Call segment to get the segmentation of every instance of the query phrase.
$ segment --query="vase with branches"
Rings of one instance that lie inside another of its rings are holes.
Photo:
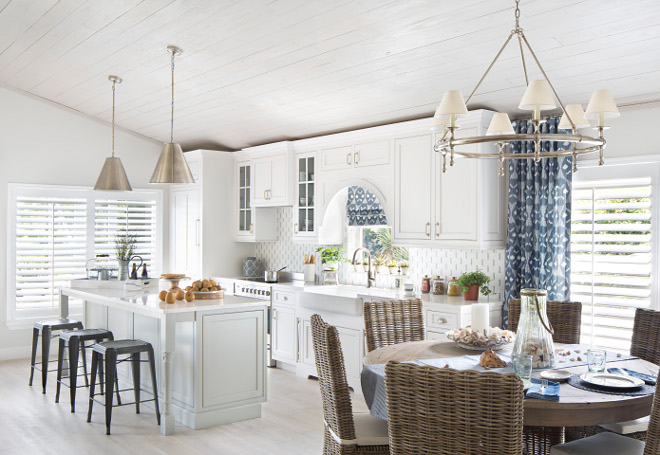
[[[124,280],[128,279],[129,267],[130,260],[135,254],[137,247],[137,237],[126,230],[120,230],[115,237],[115,250],[119,268],[119,280]]]

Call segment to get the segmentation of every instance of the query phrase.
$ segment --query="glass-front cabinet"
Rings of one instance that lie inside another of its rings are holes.
[[[253,231],[253,226],[251,200],[251,165],[247,162],[237,164],[238,200],[238,208],[237,212],[238,218],[237,223],[238,235],[250,235]]]
[[[295,237],[310,237],[316,234],[315,194],[316,188],[315,176],[316,172],[316,152],[308,153],[296,155],[296,196],[294,208],[294,224],[293,228]]]

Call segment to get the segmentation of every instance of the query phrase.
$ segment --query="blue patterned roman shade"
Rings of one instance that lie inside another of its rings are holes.
[[[570,293],[570,255],[572,156],[544,159],[536,164],[533,159],[509,161],[508,222],[505,281],[505,300],[503,310],[503,327],[508,326],[508,301],[512,298],[518,298],[520,290],[527,287],[548,289],[548,300],[568,300]],[[567,142],[542,141],[542,152],[570,149],[571,145]],[[532,141],[511,143],[511,153],[534,152],[534,146]],[[512,121],[515,133],[534,133],[534,128],[530,121]],[[560,118],[549,118],[541,126],[541,132],[556,133]]]
[[[387,225],[387,218],[377,197],[370,191],[358,186],[349,186],[348,193],[346,211],[347,213],[349,226]]]

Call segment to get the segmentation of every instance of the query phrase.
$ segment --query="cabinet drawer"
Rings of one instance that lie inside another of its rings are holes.
[[[295,293],[286,291],[274,290],[273,293],[273,300],[272,298],[273,303],[285,304],[292,305],[295,303]]]
[[[456,314],[428,310],[426,314],[427,318],[426,323],[427,328],[439,329],[443,329],[450,330],[457,327],[458,318]]]

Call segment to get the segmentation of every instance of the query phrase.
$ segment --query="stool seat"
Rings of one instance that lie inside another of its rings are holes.
[[[72,330],[81,327],[81,322],[77,320],[66,318],[61,318],[59,319],[48,320],[36,322],[35,321],[34,328],[38,329],[42,329],[45,327],[50,327],[51,330]]]
[[[81,330],[77,330],[67,331],[60,334],[60,339],[68,341],[73,337],[77,338],[81,341],[94,340],[104,338],[112,338],[112,332],[108,330],[102,329],[83,329]]]
[[[93,347],[93,351],[104,354],[109,350],[115,351],[117,355],[138,353],[141,352],[145,352],[151,348],[151,343],[137,339],[125,339],[123,340],[118,340],[102,342],[97,344]]]

